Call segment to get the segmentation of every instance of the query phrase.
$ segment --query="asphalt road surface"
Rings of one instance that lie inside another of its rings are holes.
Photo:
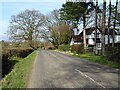
[[[116,69],[110,68],[106,66],[102,65],[93,62],[87,61],[89,60],[82,59],[68,55],[54,51],[42,50],[40,50],[37,57],[36,58],[33,64],[33,66],[30,77],[28,85],[28,88],[117,88],[119,87],[118,83],[119,79],[118,74],[119,76],[118,71],[120,70]]]

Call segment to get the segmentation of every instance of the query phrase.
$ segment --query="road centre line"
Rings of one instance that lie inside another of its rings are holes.
[[[81,75],[87,78],[96,84],[102,87],[102,88],[106,88],[106,87],[99,83],[94,80],[94,79],[80,71],[81,70],[75,69],[75,71],[79,72]],[[49,51],[50,56],[51,54],[52,56],[58,58],[56,59],[60,59],[58,57],[50,52]]]
[[[92,78],[80,71],[81,70],[76,69],[74,70],[78,72],[83,76],[84,76],[92,81],[96,84],[102,87],[103,88],[107,88],[101,84],[97,82]]]

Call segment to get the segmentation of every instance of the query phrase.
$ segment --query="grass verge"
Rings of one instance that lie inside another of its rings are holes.
[[[91,54],[81,54],[79,55],[78,56],[78,57],[87,59],[88,60],[98,63],[109,66],[115,68],[120,68],[120,64],[109,61],[104,57],[102,56],[98,56]],[[74,55],[74,54],[73,53],[73,55]]]
[[[120,64],[119,63],[115,63],[107,60],[106,58],[102,56],[98,56],[93,54],[79,54],[68,52],[66,52],[67,54],[77,57],[89,60],[90,61],[91,61],[105,65],[106,65],[113,68],[120,68]],[[61,51],[60,50],[60,52],[61,52]]]
[[[5,77],[4,79],[3,77],[2,83],[3,84],[1,84],[3,89],[6,88],[26,88],[27,83],[26,83],[28,79],[30,72],[31,67],[34,60],[37,54],[37,51],[35,51],[29,55],[25,58],[18,61],[20,62],[16,63],[12,71],[6,76]]]

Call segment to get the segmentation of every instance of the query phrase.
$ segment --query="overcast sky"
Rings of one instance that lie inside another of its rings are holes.
[[[4,34],[8,31],[7,30],[9,24],[10,18],[12,15],[15,15],[22,11],[26,10],[27,9],[34,9],[38,10],[42,13],[45,14],[49,14],[52,10],[56,9],[60,9],[61,8],[63,3],[65,3],[66,0],[0,0],[0,40],[8,40],[8,38],[7,34]],[[101,0],[97,0],[100,1],[99,4],[102,4]],[[111,3],[115,3],[115,0],[111,0],[114,1]],[[110,0],[106,0],[108,1]]]

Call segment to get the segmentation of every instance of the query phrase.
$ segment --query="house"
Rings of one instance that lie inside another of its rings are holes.
[[[83,42],[83,36],[81,32],[79,35],[73,35],[72,38],[70,45],[77,44],[82,44]]]
[[[94,47],[94,39],[95,31],[95,27],[89,27],[91,28],[86,28],[86,40],[87,48],[92,47]],[[80,44],[83,43],[83,30],[81,33],[77,35],[73,35],[70,45],[76,44]],[[97,30],[97,40],[96,41],[97,49],[101,49],[101,42],[102,38],[101,40],[102,36],[101,38],[102,34],[102,32],[98,27]],[[108,29],[105,29],[105,44],[107,47],[108,43]],[[115,30],[115,44],[116,43],[120,42],[120,34],[119,36]],[[110,41],[111,45],[112,43],[113,38],[112,40],[113,37],[113,31],[114,31],[112,28],[110,31]]]

